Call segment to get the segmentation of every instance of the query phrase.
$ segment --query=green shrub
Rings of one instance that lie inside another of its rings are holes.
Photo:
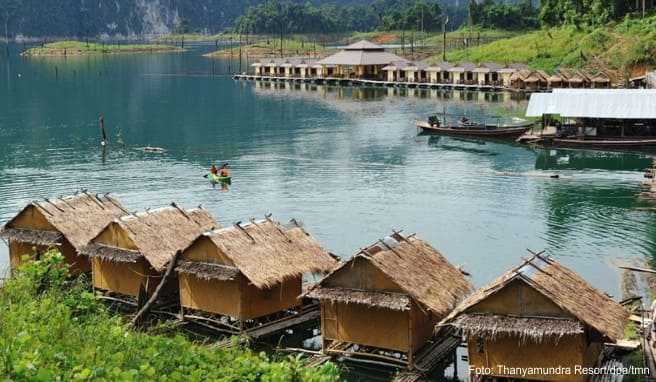
[[[263,353],[257,354],[236,345],[228,349],[197,344],[180,335],[166,336],[132,331],[120,317],[110,314],[89,290],[85,277],[70,279],[61,255],[55,252],[49,252],[36,261],[23,264],[0,290],[0,374],[5,380],[26,381],[152,381],[300,381],[325,382],[338,380],[339,371],[334,364],[327,364],[319,368],[306,368],[299,358],[289,357],[282,360],[275,360]]]

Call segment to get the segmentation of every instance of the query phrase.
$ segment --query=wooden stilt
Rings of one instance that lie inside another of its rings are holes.
[[[181,251],[177,251],[174,256],[170,261],[167,268],[165,273],[150,299],[146,303],[137,313],[131,322],[131,326],[137,326],[140,322],[143,316],[147,314],[154,304],[164,286],[171,277],[177,261],[181,254]]]

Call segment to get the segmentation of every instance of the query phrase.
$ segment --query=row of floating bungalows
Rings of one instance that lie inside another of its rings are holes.
[[[369,80],[396,83],[478,86],[526,90],[539,90],[557,88],[611,88],[611,77],[602,71],[593,73],[582,70],[560,69],[551,74],[541,70],[531,70],[522,64],[514,64],[505,67],[495,63],[483,63],[478,65],[466,62],[456,65],[444,62],[431,65],[406,61],[393,62],[380,68],[377,76],[358,76],[347,70],[343,70],[336,65],[322,64],[313,59],[297,58],[286,58],[280,59],[273,58],[261,60],[253,64],[254,76],[291,79],[311,79],[340,78]]]
[[[396,232],[362,249],[347,261],[341,264],[295,221],[283,225],[269,218],[222,228],[204,209],[185,209],[177,205],[131,214],[112,196],[83,192],[72,196],[32,202],[3,226],[1,236],[8,241],[12,268],[54,247],[59,249],[74,272],[91,272],[94,288],[111,294],[136,297],[142,294],[151,295],[156,287],[178,300],[182,309],[210,322],[235,328],[236,333],[243,332],[263,318],[296,309],[306,300],[319,301],[323,353],[330,355],[355,355],[376,360],[395,359],[395,366],[413,369],[426,349],[444,336],[466,340],[471,374],[478,378],[514,378],[503,371],[516,367],[556,367],[595,366],[601,362],[604,344],[621,340],[628,313],[624,308],[555,260],[540,253],[535,254],[488,285],[475,291],[462,270],[451,264],[441,253],[415,235],[406,236]],[[531,376],[537,380],[560,381],[582,381],[586,375],[545,375]],[[303,276],[308,273],[320,273],[326,275],[317,283],[303,289]],[[162,276],[173,260],[177,274],[167,282],[162,282]]]

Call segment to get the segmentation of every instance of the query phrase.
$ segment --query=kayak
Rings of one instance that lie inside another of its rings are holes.
[[[210,173],[208,175],[208,179],[209,179],[211,183],[215,183],[230,184],[231,182],[231,177],[229,176],[221,176]]]

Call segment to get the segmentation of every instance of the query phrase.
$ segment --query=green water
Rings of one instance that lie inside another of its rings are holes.
[[[296,217],[330,250],[344,258],[396,229],[418,234],[472,274],[472,279],[479,287],[521,260],[527,249],[544,250],[575,269],[598,288],[618,296],[617,261],[646,261],[656,254],[655,216],[637,208],[643,169],[651,163],[649,155],[580,151],[545,151],[501,143],[418,136],[412,121],[439,110],[476,116],[521,114],[527,103],[516,95],[408,90],[296,86],[272,86],[236,81],[214,73],[226,73],[229,63],[202,58],[200,54],[211,47],[198,46],[184,54],[131,55],[93,58],[23,60],[14,53],[0,60],[0,223],[5,221],[30,200],[70,193],[80,188],[115,194],[134,210],[177,202],[189,207],[201,204],[225,224],[271,213],[280,220]],[[212,161],[231,163],[234,178],[228,193],[213,189],[203,176]],[[108,151],[101,153],[96,116],[103,112],[111,140]],[[165,153],[145,153],[137,148],[154,145],[166,149]],[[0,252],[0,264],[6,267],[7,256],[4,244]],[[558,181],[544,176],[555,171],[562,176]]]

